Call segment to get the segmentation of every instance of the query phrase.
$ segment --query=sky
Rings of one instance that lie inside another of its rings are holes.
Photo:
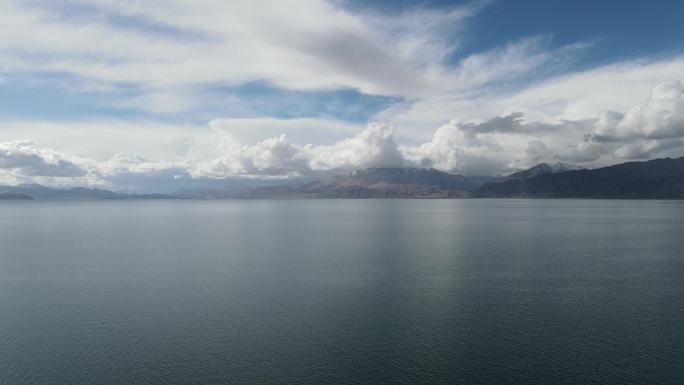
[[[335,173],[362,167],[429,167],[465,175],[502,175],[543,162],[565,162],[592,168],[628,161],[684,156],[684,1],[598,1],[529,0],[415,1],[294,0],[290,1],[134,0],[0,0],[0,184],[40,183],[51,186],[93,186],[128,192],[173,191],[187,187],[211,186],[238,179],[290,180],[323,172]]]

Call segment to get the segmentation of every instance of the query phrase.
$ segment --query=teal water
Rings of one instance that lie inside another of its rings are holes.
[[[492,384],[496,383],[575,384],[684,384],[684,201],[512,200],[303,200],[299,201],[162,201],[0,202],[0,384]]]

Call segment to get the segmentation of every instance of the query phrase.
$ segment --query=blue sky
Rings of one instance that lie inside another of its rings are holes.
[[[644,55],[656,55],[681,52],[682,46],[681,37],[684,31],[680,16],[684,13],[684,3],[673,0],[642,1],[628,0],[618,2],[581,0],[575,1],[553,0],[528,0],[518,1],[494,0],[469,22],[465,54],[496,47],[504,41],[517,39],[533,35],[553,35],[555,45],[563,45],[581,41],[595,41],[598,49],[587,55],[585,65],[598,64],[612,60],[622,60]],[[400,1],[366,1],[352,2],[352,7],[360,9],[375,8],[384,12],[397,12],[418,5],[438,9],[468,4],[468,1]]]
[[[291,177],[319,170],[338,170],[377,165],[429,165],[451,172],[501,174],[542,161],[566,161],[594,167],[626,160],[680,154],[678,93],[684,73],[683,2],[674,1],[425,1],[366,1],[322,0],[227,2],[203,0],[190,3],[176,0],[163,4],[146,0],[130,3],[107,0],[8,0],[0,4],[0,170],[0,182],[36,181],[55,184],[122,184],[118,171],[144,179],[145,173],[192,178],[257,177]],[[21,162],[39,162],[48,171],[60,160],[79,165],[82,171],[64,177]],[[510,124],[491,129],[491,122]]]

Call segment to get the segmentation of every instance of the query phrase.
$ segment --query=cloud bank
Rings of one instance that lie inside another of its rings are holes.
[[[232,137],[225,121],[213,123],[213,132],[216,156],[207,160],[168,162],[150,161],[138,155],[118,154],[104,162],[70,155],[47,148],[41,148],[28,141],[0,142],[0,173],[4,180],[54,182],[59,179],[63,182],[93,185],[125,185],[127,179],[154,178],[167,179],[200,178],[217,179],[231,177],[283,178],[301,176],[317,171],[337,171],[365,167],[431,167],[450,172],[470,175],[501,174],[546,161],[568,161],[587,166],[610,164],[616,159],[635,160],[671,155],[676,156],[684,153],[684,81],[671,81],[656,85],[647,99],[621,112],[605,111],[594,118],[553,123],[526,120],[524,113],[513,113],[483,121],[460,122],[453,120],[436,129],[430,141],[416,145],[401,145],[396,142],[394,126],[381,123],[372,123],[354,135],[331,144],[316,145],[291,143],[284,135],[270,137],[252,144],[240,142],[239,135]]]
[[[39,148],[29,141],[14,141],[8,142],[0,143],[0,169],[21,177],[78,177],[86,175],[88,171],[85,163],[79,159],[51,149]]]

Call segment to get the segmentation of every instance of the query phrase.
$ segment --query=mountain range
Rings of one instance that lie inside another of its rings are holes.
[[[585,168],[580,166],[566,163],[558,163],[541,163],[534,166],[528,169],[511,174],[503,178],[503,180],[522,179],[528,179],[539,175],[548,174],[554,174],[568,171],[581,170]]]
[[[631,162],[595,169],[588,169],[564,163],[542,163],[531,168],[502,177],[470,176],[457,175],[429,168],[365,168],[314,181],[288,182],[250,187],[241,186],[223,189],[200,189],[169,194],[126,194],[95,188],[55,189],[36,184],[24,184],[16,186],[0,186],[0,199],[46,200],[85,199],[268,199],[317,198],[377,199],[388,198],[424,199],[447,198],[620,198],[643,199],[684,199],[684,157],[675,159],[667,158],[641,162]]]
[[[483,177],[468,177],[452,174],[429,168],[366,168],[335,176],[329,179],[296,185],[286,185],[259,187],[239,194],[241,198],[398,198],[464,198],[491,178]]]
[[[522,198],[621,198],[644,199],[684,199],[684,157],[674,159],[666,158],[640,162],[630,162],[602,168],[564,171],[559,173],[546,173],[527,178],[510,179],[494,183],[485,184],[473,193],[472,197],[505,198],[509,197]]]
[[[177,197],[173,195],[161,194],[126,194],[114,192],[107,190],[95,188],[76,187],[67,189],[52,188],[37,184],[22,184],[15,186],[0,186],[0,199],[39,200],[82,200],[105,199],[172,199]]]

